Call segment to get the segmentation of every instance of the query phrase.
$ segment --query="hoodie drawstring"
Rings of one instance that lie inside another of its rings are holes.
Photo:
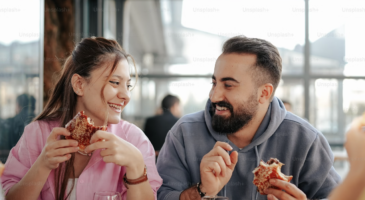
[[[256,166],[259,166],[260,162],[260,159],[258,151],[257,146],[255,146],[256,162]],[[252,200],[257,200],[258,195],[257,188],[255,187],[253,187]]]

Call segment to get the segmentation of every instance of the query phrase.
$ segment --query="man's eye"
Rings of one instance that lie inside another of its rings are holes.
[[[127,88],[132,88],[132,85],[127,85]]]
[[[117,85],[119,85],[119,82],[112,81],[108,81],[111,83]]]
[[[225,87],[231,87],[231,85],[225,84]]]
[[[214,86],[217,84],[214,82],[210,83]]]

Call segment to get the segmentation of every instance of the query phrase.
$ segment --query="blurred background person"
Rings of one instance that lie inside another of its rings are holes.
[[[26,94],[20,94],[16,99],[16,115],[4,121],[3,125],[5,129],[5,131],[4,131],[7,136],[8,141],[8,148],[10,149],[15,146],[22,135],[22,134],[24,130],[25,126],[31,122],[35,116],[35,112],[34,114],[35,108],[36,100],[32,95]]]
[[[292,105],[289,101],[285,100],[282,100],[282,101],[284,105],[286,110],[290,112],[292,112]]]
[[[161,110],[164,112],[160,115],[158,115],[148,118],[147,119],[145,125],[144,131],[146,135],[150,140],[154,147],[157,156],[164,143],[166,135],[171,128],[178,120],[182,116],[182,111],[180,103],[180,99],[176,96],[170,95],[166,95],[163,99],[161,103]]]

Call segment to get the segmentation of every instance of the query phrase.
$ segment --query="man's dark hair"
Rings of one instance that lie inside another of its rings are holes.
[[[282,69],[282,60],[279,53],[278,49],[274,45],[267,41],[262,39],[254,38],[250,38],[243,36],[236,36],[231,38],[225,42],[222,49],[223,54],[238,53],[247,53],[256,54],[257,58],[256,64],[253,71],[252,76],[254,79],[256,86],[258,87],[266,83],[270,83],[274,86],[273,96],[280,81]]]
[[[163,99],[161,103],[161,107],[163,111],[163,112],[170,111],[171,107],[175,105],[175,104],[180,102],[180,99],[176,96],[170,95],[166,95]]]
[[[25,94],[20,94],[16,99],[16,101],[21,110],[27,110],[29,112],[34,112],[35,108],[36,99],[31,95]]]

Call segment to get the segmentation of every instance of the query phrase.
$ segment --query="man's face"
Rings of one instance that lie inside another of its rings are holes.
[[[215,131],[222,134],[231,134],[236,132],[249,123],[255,115],[259,105],[257,87],[253,81],[252,76],[253,72],[252,68],[256,62],[256,55],[252,54],[237,54],[233,53],[231,54],[223,54],[217,59],[212,80],[212,88],[210,92],[210,99],[212,103],[211,111],[212,115],[212,126]]]

